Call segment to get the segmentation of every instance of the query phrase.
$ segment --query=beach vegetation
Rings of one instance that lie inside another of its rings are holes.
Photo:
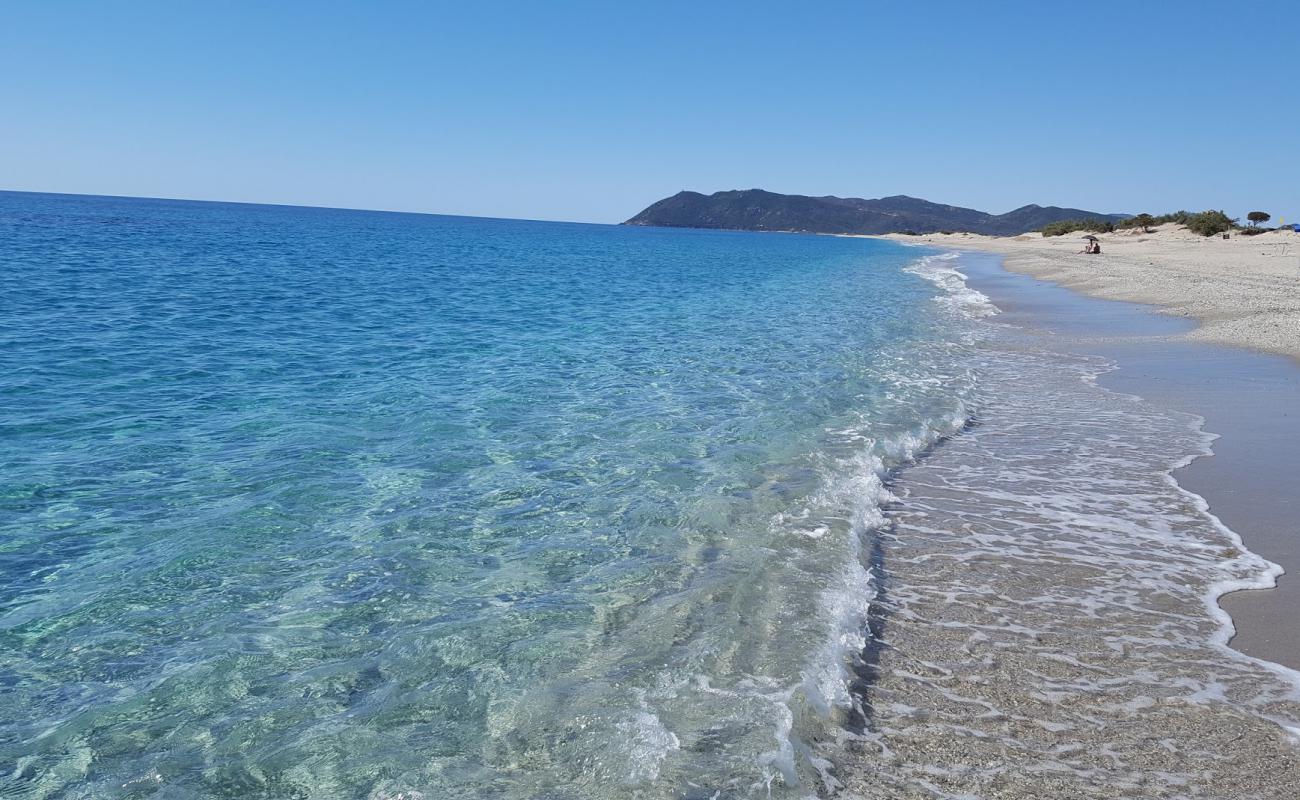
[[[1165,224],[1172,223],[1183,225],[1192,214],[1186,211],[1182,210],[1159,215],[1152,215],[1145,213],[1134,215],[1115,224],[1118,229],[1130,229],[1142,226],[1145,232],[1150,232],[1150,228]]]
[[[1209,210],[1197,213],[1182,210],[1155,216],[1147,213],[1138,214],[1116,222],[1094,218],[1074,219],[1055,222],[1040,228],[1043,237],[1059,236],[1080,231],[1094,233],[1109,232],[1118,229],[1132,229],[1139,228],[1148,233],[1156,226],[1171,223],[1175,223],[1204,236],[1211,236],[1237,229],[1248,231],[1253,229],[1241,227],[1236,219],[1230,217],[1220,210]],[[1254,227],[1270,218],[1263,212],[1252,212],[1248,217]],[[1265,216],[1257,218],[1258,213]]]
[[[1212,236],[1232,230],[1237,227],[1237,221],[1229,217],[1221,210],[1208,210],[1195,214],[1189,215],[1184,224],[1190,230],[1205,236]]]
[[[1191,216],[1191,213],[1184,210],[1180,210],[1175,212],[1159,215],[1153,218],[1153,226],[1163,225],[1169,223],[1175,223],[1183,226]]]
[[[1144,233],[1151,233],[1150,228],[1158,223],[1157,218],[1147,213],[1142,213],[1116,223],[1117,228],[1124,229],[1141,228]]]
[[[1039,232],[1045,237],[1059,236],[1079,231],[1086,231],[1096,233],[1112,232],[1115,228],[1115,223],[1105,219],[1095,218],[1064,220],[1051,223],[1042,227]]]
[[[1261,211],[1252,211],[1247,214],[1247,218],[1253,228],[1254,227],[1261,223],[1267,222],[1271,219],[1271,215],[1269,213]]]

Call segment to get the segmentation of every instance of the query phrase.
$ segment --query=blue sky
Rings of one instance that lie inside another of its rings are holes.
[[[34,2],[5,4],[0,30],[0,188],[300,204],[615,223],[673,191],[760,187],[783,192],[873,197],[901,193],[998,212],[1031,202],[1130,212],[1222,207],[1235,216],[1259,208],[1300,222],[1300,12],[1293,2],[1051,3],[779,2],[588,2],[285,2]]]

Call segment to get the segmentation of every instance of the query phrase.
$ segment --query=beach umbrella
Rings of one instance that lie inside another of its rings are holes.
[[[1086,235],[1082,237],[1083,239],[1097,241],[1098,239],[1099,238],[1093,235]]]

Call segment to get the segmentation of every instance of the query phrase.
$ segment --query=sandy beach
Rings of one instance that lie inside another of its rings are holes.
[[[970,234],[890,235],[896,241],[993,252],[1004,255],[1006,269],[1049,281],[1095,297],[1153,304],[1166,313],[1196,320],[1198,326],[1184,335],[1193,340],[1280,354],[1300,362],[1300,232],[1274,231],[1252,236],[1204,237],[1169,223],[1147,233],[1137,230],[1100,234],[1101,255],[1082,254],[1082,232],[1053,238],[1034,233],[1013,237],[993,237]]]

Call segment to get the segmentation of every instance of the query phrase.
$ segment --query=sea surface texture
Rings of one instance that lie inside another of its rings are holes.
[[[1290,676],[1227,651],[1211,599],[1228,586],[1268,583],[1271,572],[1169,478],[1169,469],[1209,446],[1198,422],[1095,387],[1102,364],[1056,358],[999,327],[985,298],[967,288],[952,257],[886,242],[824,237],[612,227],[296,208],[0,193],[0,796],[20,798],[428,798],[588,800],[860,797],[1215,796],[1211,763],[1245,741],[1291,770],[1285,724],[1296,716]]]

